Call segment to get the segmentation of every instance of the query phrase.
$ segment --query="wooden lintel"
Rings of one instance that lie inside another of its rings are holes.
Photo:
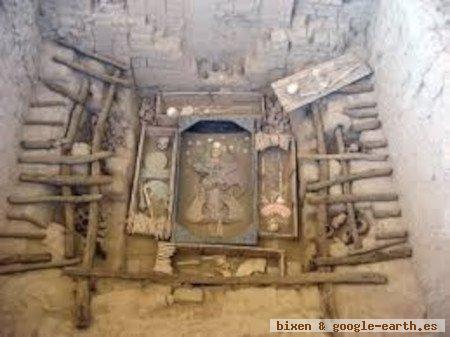
[[[156,272],[138,273],[126,273],[107,270],[74,268],[66,268],[62,271],[67,275],[76,277],[115,278],[133,280],[145,280],[157,283],[177,285],[193,285],[202,286],[225,285],[269,286],[294,286],[327,283],[358,284],[385,284],[387,281],[387,277],[379,273],[364,273],[354,272],[350,273],[342,272],[329,272],[306,273],[296,276],[277,277],[273,276],[223,277],[205,277],[193,275],[170,275]]]

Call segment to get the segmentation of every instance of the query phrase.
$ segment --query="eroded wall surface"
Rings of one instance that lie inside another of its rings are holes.
[[[340,54],[349,47],[365,45],[366,30],[373,13],[372,0],[146,0],[42,0],[39,7],[40,25],[45,37],[62,37],[78,45],[131,62],[137,84],[141,87],[159,86],[165,89],[218,89],[222,87],[241,88],[259,87],[309,62],[324,60]]]
[[[35,21],[35,9],[33,1],[23,0],[6,0],[0,2],[0,93],[0,133],[1,137],[0,144],[0,219],[3,219],[5,209],[7,204],[6,198],[13,185],[15,175],[14,170],[18,148],[17,136],[19,131],[19,125],[22,114],[27,108],[30,97],[31,84],[35,76],[39,38],[38,30]]]
[[[450,2],[433,0],[380,0],[376,18],[373,27],[373,53],[372,60],[376,71],[379,111],[387,133],[396,178],[399,184],[404,215],[411,232],[419,278],[427,295],[429,317],[446,318],[448,329],[450,321],[450,266],[447,261],[450,251],[450,62]]]

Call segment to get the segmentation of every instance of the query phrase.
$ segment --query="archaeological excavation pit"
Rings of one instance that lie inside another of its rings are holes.
[[[450,1],[444,0],[6,0],[0,1],[0,157],[0,337],[97,336],[272,336],[270,319],[437,319],[440,331],[408,331],[408,335],[446,335],[444,319],[450,320],[450,90]],[[362,331],[320,331],[317,336],[366,335]]]

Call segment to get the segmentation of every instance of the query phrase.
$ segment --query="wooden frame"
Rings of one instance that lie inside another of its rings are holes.
[[[190,116],[180,118],[178,132],[178,148],[180,145],[182,133],[198,122],[205,121],[210,121],[231,122],[236,124],[249,133],[252,139],[252,165],[255,170],[252,174],[252,183],[254,187],[253,204],[253,220],[246,234],[237,236],[233,240],[227,241],[217,238],[211,238],[201,242],[206,243],[224,244],[256,245],[258,238],[259,219],[258,214],[258,155],[255,146],[255,137],[256,131],[259,127],[259,121],[253,116]],[[177,205],[173,203],[172,215],[174,214],[172,225],[173,232],[172,235],[172,242],[178,242],[192,243],[197,242],[194,236],[189,233],[182,224],[177,224],[177,213],[178,215]],[[178,153],[177,158],[177,163],[175,173],[176,180],[178,181],[180,173],[179,171],[180,165],[180,156]],[[174,190],[174,197],[178,195],[178,185]],[[180,229],[184,232],[179,234]]]
[[[291,168],[291,187],[292,209],[292,217],[293,225],[292,232],[287,234],[285,233],[275,233],[263,231],[260,227],[259,236],[263,238],[273,238],[294,239],[298,238],[299,234],[299,216],[298,195],[297,160],[297,149],[295,139],[291,136],[289,143],[289,156]],[[258,151],[258,166],[263,151],[269,148],[265,148]],[[278,146],[274,146],[281,150],[283,150]],[[261,187],[259,183],[258,185],[259,189]],[[259,191],[259,195],[261,195],[261,191]]]
[[[175,186],[176,156],[178,149],[178,135],[175,128],[147,125],[147,122],[143,119],[141,119],[141,127],[137,153],[136,156],[135,168],[132,188],[130,202],[128,210],[128,221],[132,221],[137,212],[137,201],[139,185],[139,176],[140,178],[142,164],[144,147],[146,139],[151,136],[170,137],[173,145],[172,146],[170,158],[169,181],[169,190],[170,192],[168,210],[168,221],[172,223],[173,200],[175,191]],[[139,235],[137,232],[135,235]]]

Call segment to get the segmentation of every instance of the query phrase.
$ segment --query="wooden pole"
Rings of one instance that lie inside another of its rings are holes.
[[[365,107],[363,108],[349,108],[344,111],[345,112],[343,113],[352,118],[376,118],[378,117],[378,113],[376,107]]]
[[[346,220],[352,235],[353,242],[355,249],[360,249],[362,246],[362,241],[359,235],[356,222],[356,218],[354,206],[350,201],[346,203],[347,216]],[[345,153],[345,148],[343,135],[341,126],[336,128],[335,133],[336,141],[339,153]],[[341,160],[342,171],[344,175],[350,175],[350,166],[349,162],[345,160]],[[343,193],[348,195],[351,194],[351,187],[350,182],[343,182]]]
[[[328,214],[326,204],[322,204],[317,206],[317,217],[318,223],[317,240],[318,256],[328,256],[329,252],[326,242],[326,228],[328,224]],[[317,150],[319,155],[326,155],[327,151],[326,149],[325,136],[322,118],[320,111],[320,106],[317,104],[313,104],[312,109],[313,124],[315,126],[317,142]],[[332,283],[326,283],[318,286],[322,304],[324,305],[324,313],[326,318],[336,318],[337,316],[333,301]],[[324,181],[329,179],[329,162],[326,160],[319,160],[319,181]],[[328,193],[328,189],[323,189],[318,192],[319,196],[326,197]],[[320,269],[320,271],[329,272],[329,268],[325,267]]]
[[[99,221],[99,203],[94,201],[89,204],[89,219],[86,238],[86,242],[83,254],[82,264],[83,268],[90,269],[93,264]],[[81,280],[77,283],[76,302],[76,326],[79,328],[84,328],[90,325],[91,318],[90,309],[90,292],[88,280]],[[101,112],[99,113],[97,122],[95,126],[91,147],[92,154],[100,150],[102,138],[104,134],[105,125],[111,108],[116,88],[116,83],[112,82],[107,92]],[[99,162],[93,162],[91,165],[91,175],[96,176],[101,175],[101,167]],[[95,194],[99,193],[99,188],[96,184],[90,187],[90,193]],[[121,73],[117,69],[114,73],[114,78],[117,78]]]
[[[19,179],[24,182],[30,182],[43,183],[58,186],[80,186],[103,185],[112,183],[112,177],[104,175],[95,176],[75,175],[61,175],[39,174],[35,174],[23,173],[19,175]]]
[[[125,64],[124,63],[106,56],[98,54],[94,52],[88,51],[80,48],[68,42],[61,39],[57,39],[59,40],[54,40],[56,43],[66,48],[72,49],[73,50],[77,53],[82,55],[112,66],[116,67],[116,68],[124,71],[128,70],[129,67]]]
[[[83,194],[85,195],[69,196],[49,195],[27,196],[12,196],[8,197],[9,203],[14,204],[28,204],[39,203],[52,202],[75,203],[83,203],[95,201],[99,201],[103,196],[100,194]]]
[[[11,211],[9,211],[6,216],[8,220],[21,221],[25,221],[31,223],[36,226],[40,228],[46,229],[48,227],[47,224],[34,217],[30,215],[25,212]]]
[[[23,149],[51,149],[55,147],[55,140],[37,140],[35,141],[21,141],[20,144]]]
[[[315,285],[324,283],[347,284],[384,284],[388,281],[386,276],[378,273],[340,272],[318,272],[304,273],[297,276],[286,276],[284,277],[272,276],[226,277],[228,278],[215,276],[209,277],[204,277],[196,275],[172,275],[155,272],[139,273],[128,273],[116,272],[108,270],[88,270],[76,267],[63,269],[65,274],[76,277],[113,278],[117,278],[131,280],[146,280],[152,282],[163,284],[180,285],[205,286],[224,285],[272,286],[286,286]]]
[[[85,108],[86,101],[89,94],[89,86],[90,88],[89,80],[83,78],[80,88],[78,97],[81,99],[75,103],[67,129],[65,137],[60,142],[62,154],[69,155],[71,151],[82,114]],[[75,237],[72,233],[76,231],[75,226],[75,205],[71,203],[65,203],[63,207],[63,212],[65,228],[65,258],[71,258],[75,257]],[[61,177],[65,177],[66,181],[70,179],[71,169],[70,165],[65,164],[61,166]],[[66,197],[72,196],[72,190],[70,185],[61,185],[61,194]],[[39,182],[46,182],[41,175]],[[33,178],[31,177],[25,177],[21,176],[21,178]],[[53,182],[58,181],[53,179]]]
[[[22,123],[24,125],[33,125],[52,126],[64,126],[65,124],[65,122],[64,121],[52,120],[32,119],[24,119]]]
[[[324,160],[353,160],[376,161],[386,161],[389,155],[385,154],[377,154],[355,153],[346,153],[342,154],[299,154],[298,157],[301,160],[313,160],[317,161]]]
[[[363,150],[364,151],[373,149],[384,148],[388,146],[388,143],[386,139],[383,139],[379,140],[369,140],[363,141],[361,142],[361,146]]]
[[[51,261],[51,257],[52,258],[50,253],[23,253],[19,254],[13,254],[3,255],[5,254],[0,255],[0,265],[4,265],[20,263],[28,263],[47,262]]]
[[[399,217],[401,216],[401,209],[399,208],[395,209],[372,209],[372,213],[374,218],[378,219],[380,218]]]
[[[342,184],[348,182],[370,178],[387,176],[391,175],[393,171],[392,168],[380,168],[378,169],[371,169],[351,174],[345,174],[341,175],[329,180],[323,181],[318,182],[308,183],[307,187],[307,191],[312,192],[317,191],[321,189],[330,187],[334,185]]]
[[[380,120],[376,119],[369,119],[364,121],[356,122],[352,123],[350,130],[354,132],[358,132],[358,133],[363,131],[379,129],[381,127],[381,123]]]
[[[398,195],[394,193],[371,193],[367,194],[347,194],[339,195],[317,196],[308,196],[308,202],[313,205],[322,204],[334,204],[352,202],[350,203],[363,202],[391,201],[398,201]]]
[[[33,239],[40,240],[45,238],[46,234],[42,232],[43,233],[37,232],[13,232],[9,231],[7,232],[0,232],[0,238],[6,238],[29,239]]]
[[[389,231],[376,233],[375,236],[376,239],[379,240],[405,238],[408,236],[408,232],[405,230],[391,230]]]
[[[406,238],[403,238],[399,239],[395,239],[382,242],[379,242],[370,247],[365,248],[357,250],[351,251],[348,254],[349,256],[358,255],[380,250],[391,247],[406,243],[407,242]]]
[[[30,107],[33,108],[52,107],[59,107],[57,106],[65,107],[67,106],[66,102],[62,101],[54,100],[43,100],[41,101],[34,101],[29,104]]]
[[[47,79],[41,79],[41,82],[49,89],[63,96],[68,98],[74,102],[80,104],[84,104],[85,98],[84,94],[78,95],[80,94],[76,94],[62,85],[53,81],[51,81]],[[85,80],[84,78],[82,86],[87,82],[86,78]]]
[[[362,81],[362,82],[350,84],[338,90],[337,92],[343,94],[355,94],[360,93],[369,92],[374,90],[374,84],[370,81]]]
[[[406,246],[385,251],[375,251],[364,254],[352,256],[334,257],[319,257],[313,260],[313,265],[317,267],[324,266],[354,265],[373,263],[396,259],[406,258],[412,256],[412,249]]]
[[[100,151],[94,154],[84,155],[74,155],[70,156],[64,155],[50,155],[52,154],[44,155],[30,155],[24,154],[20,155],[18,159],[20,163],[35,163],[53,165],[59,165],[63,164],[70,165],[75,165],[89,163],[111,157],[114,153],[107,151]]]
[[[57,268],[74,265],[80,262],[79,257],[74,259],[65,260],[59,261],[55,261],[40,263],[21,265],[13,265],[4,267],[0,267],[0,274],[11,274],[15,273],[22,272],[37,270]]]
[[[104,82],[112,84],[117,84],[122,85],[128,87],[130,86],[130,82],[124,79],[120,78],[116,76],[110,76],[103,73],[97,70],[90,68],[78,63],[73,62],[60,56],[56,55],[52,58],[56,62],[64,65],[76,71],[80,72]]]

